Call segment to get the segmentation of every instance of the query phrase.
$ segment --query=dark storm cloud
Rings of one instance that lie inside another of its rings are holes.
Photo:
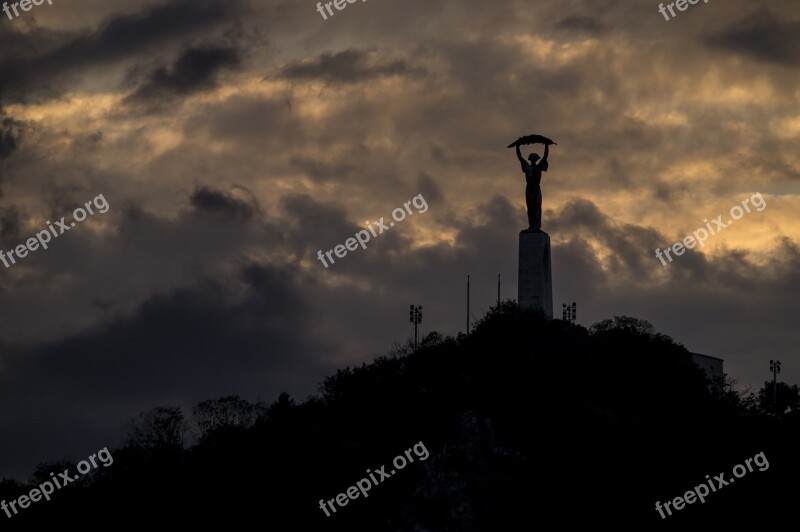
[[[684,183],[679,183],[675,184],[662,180],[655,180],[652,186],[654,197],[664,202],[669,202],[674,201],[683,196],[690,191],[690,186]]]
[[[248,95],[235,95],[222,102],[213,102],[205,104],[187,120],[183,128],[186,135],[196,137],[203,133],[214,140],[224,140],[234,144],[236,149],[246,153],[254,149],[279,152],[287,148],[287,143],[294,141],[305,124],[301,124],[284,101]]]
[[[666,239],[655,230],[631,224],[620,224],[601,212],[593,202],[583,199],[576,199],[567,203],[548,225],[554,232],[573,236],[585,241],[592,241],[610,251],[605,260],[606,267],[617,274],[629,277],[631,281],[644,282],[652,277],[654,273],[653,257],[649,250],[654,249]]]
[[[67,430],[99,434],[109,443],[117,441],[121,424],[128,417],[157,404],[176,402],[188,406],[199,400],[234,393],[271,400],[284,388],[297,395],[295,374],[322,374],[330,369],[312,359],[312,354],[324,349],[304,323],[310,313],[304,295],[297,291],[301,284],[296,271],[252,264],[242,266],[233,279],[216,279],[151,297],[130,316],[120,317],[63,340],[30,349],[8,348],[5,352],[0,379],[3,404],[26,404],[24,413],[9,408],[0,412],[6,432],[18,434],[27,432],[31,418],[41,421],[43,428],[34,440],[51,442],[34,452],[19,446],[16,438],[4,438],[0,445],[0,469],[4,473],[24,462],[28,471],[37,460],[59,456],[71,449],[64,437]],[[238,298],[231,297],[230,283],[237,285]],[[302,286],[315,286],[313,279],[304,279]],[[58,424],[67,420],[73,424],[72,429]],[[99,402],[104,408],[91,407]]]
[[[6,117],[4,112],[0,107],[0,164],[11,156],[18,148],[21,140],[23,123]],[[19,218],[16,209],[9,209],[4,207],[0,203],[0,242],[6,243],[6,237],[18,235],[19,223]],[[2,167],[0,167],[0,201],[3,197],[3,191],[2,187],[4,179],[2,171]]]
[[[258,203],[252,200],[250,202],[239,199],[227,192],[214,190],[207,187],[199,187],[193,193],[190,198],[190,204],[199,214],[220,220],[243,223],[249,222],[260,209]]]
[[[213,89],[217,86],[217,75],[225,69],[231,69],[239,66],[241,62],[240,53],[235,47],[208,46],[197,48],[189,48],[178,58],[170,69],[162,67],[152,72],[148,80],[125,100],[132,103],[165,103],[173,98],[192,94],[196,92]]]
[[[90,301],[91,305],[99,309],[104,312],[108,312],[114,308],[115,304],[113,301],[105,301],[95,298]]]
[[[439,202],[444,199],[444,195],[436,181],[431,176],[424,172],[421,172],[417,180],[417,186],[419,191],[428,202]]]
[[[17,148],[21,139],[22,127],[22,123],[9,118],[4,118],[4,113],[0,109],[0,160],[8,158]]]
[[[217,280],[203,282],[189,289],[181,289],[149,298],[131,317],[119,318],[61,342],[37,349],[20,359],[10,359],[4,369],[6,379],[30,371],[54,382],[54,387],[68,389],[78,385],[84,391],[106,397],[113,397],[141,391],[137,383],[146,381],[150,390],[167,394],[173,385],[184,390],[209,386],[211,375],[217,384],[232,385],[245,367],[276,366],[302,354],[302,337],[290,334],[301,322],[306,310],[303,297],[296,292],[293,274],[272,267],[251,265],[243,267],[236,280],[246,289],[246,298],[233,301],[229,288]]]
[[[381,63],[374,59],[372,54],[363,50],[350,49],[333,54],[329,53],[324,53],[315,58],[292,62],[284,67],[278,75],[291,80],[317,80],[335,84],[347,84],[394,76],[420,76],[424,74],[424,69],[411,67],[405,60],[395,60]]]
[[[323,248],[328,249],[332,245],[338,244],[346,238],[353,235],[359,228],[349,221],[345,209],[336,204],[327,202],[317,202],[310,196],[306,194],[292,194],[282,197],[280,203],[281,209],[284,214],[283,225],[287,237],[286,245],[295,253],[306,255],[314,253],[316,249]]]
[[[1,165],[0,167],[0,245],[9,246],[18,240],[21,228],[21,219],[19,209],[3,200],[3,188],[4,176]],[[21,142],[23,127],[22,123],[7,117],[4,111],[0,108],[0,165],[13,154],[18,148]]]
[[[8,54],[11,49],[18,53],[30,53],[36,50],[44,47],[53,46],[58,44],[58,33],[54,31],[36,27],[32,28],[28,27],[23,30],[19,25],[9,24],[0,25],[0,54]]]
[[[768,8],[762,7],[725,28],[707,37],[706,42],[709,46],[723,49],[747,56],[753,59],[789,66],[800,66],[800,20],[782,20],[774,15]]]
[[[572,30],[581,33],[585,33],[598,36],[606,32],[608,28],[607,25],[595,18],[587,15],[574,15],[563,19],[556,24],[556,28],[564,30]]]
[[[49,84],[62,83],[66,75],[74,75],[87,68],[109,65],[146,52],[156,51],[175,40],[205,34],[216,27],[230,23],[240,12],[242,2],[238,0],[179,0],[156,6],[144,12],[122,15],[108,20],[95,31],[78,35],[65,35],[61,37],[61,42],[41,53],[31,52],[7,56],[0,67],[0,93],[13,99],[20,100],[30,96],[32,91],[53,91]],[[172,79],[173,85],[179,84],[181,80]],[[183,66],[189,70],[195,65]],[[169,76],[164,83],[169,83]],[[191,58],[185,62],[191,63]]]
[[[5,249],[18,244],[21,232],[21,220],[19,210],[13,207],[0,207],[0,244]]]
[[[558,216],[553,222],[553,229],[557,231],[566,227],[574,228],[579,227],[583,229],[599,232],[603,232],[609,228],[610,221],[608,217],[602,214],[594,203],[585,199],[577,199],[569,202],[561,211]]]
[[[360,168],[356,165],[345,163],[330,163],[311,158],[298,155],[293,155],[290,160],[291,164],[301,170],[311,179],[318,182],[335,181],[351,176],[359,172]]]

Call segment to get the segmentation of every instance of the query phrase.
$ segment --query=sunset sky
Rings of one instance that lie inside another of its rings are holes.
[[[768,359],[783,361],[783,381],[800,385],[796,302],[800,299],[800,84],[800,4],[795,0],[700,2],[667,22],[651,0],[372,0],[351,4],[324,21],[312,0],[53,0],[11,19],[0,17],[0,248],[8,251],[101,193],[111,205],[8,269],[0,265],[0,475],[26,477],[38,463],[118,444],[125,420],[154,406],[175,404],[189,412],[196,402],[229,394],[272,402],[284,389],[301,401],[334,369],[367,361],[409,338],[408,305],[424,306],[422,330],[454,335],[465,329],[466,275],[471,274],[473,316],[478,318],[495,303],[497,274],[502,275],[502,297],[516,298],[518,231],[527,227],[523,175],[509,142],[535,132],[556,140],[543,181],[544,227],[553,241],[554,308],[576,300],[582,326],[621,314],[645,319],[690,350],[724,358],[726,373],[744,387],[770,379]],[[430,209],[414,215],[325,270],[316,258],[420,193]],[[653,251],[670,246],[758,191],[768,206],[745,215],[718,235],[663,267]]]

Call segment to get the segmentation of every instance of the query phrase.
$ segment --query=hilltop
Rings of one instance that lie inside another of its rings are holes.
[[[469,336],[446,337],[430,332],[415,352],[408,344],[365,365],[341,369],[321,383],[318,394],[298,403],[284,393],[273,404],[251,404],[234,396],[199,403],[190,417],[168,405],[145,413],[131,422],[125,447],[113,450],[114,463],[5,522],[5,526],[28,528],[73,520],[91,528],[175,523],[186,529],[220,523],[256,522],[282,530],[528,530],[546,523],[681,526],[685,524],[739,522],[790,508],[795,494],[793,473],[797,470],[798,416],[794,406],[778,417],[766,413],[754,395],[743,395],[724,383],[709,383],[686,349],[641,320],[620,316],[586,328],[559,320],[548,321],[507,301],[488,313]],[[672,500],[711,476],[730,468],[763,451],[771,467],[746,474],[740,481],[662,520],[654,508],[655,502]],[[320,499],[330,500],[419,442],[429,452],[369,491],[328,517],[319,507]],[[71,464],[41,464],[29,486],[6,480],[0,486],[0,497],[10,501]],[[187,429],[199,435],[195,444],[185,445]]]

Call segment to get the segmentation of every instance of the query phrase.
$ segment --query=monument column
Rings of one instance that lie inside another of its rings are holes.
[[[519,307],[527,309],[538,309],[549,319],[553,319],[551,252],[549,235],[541,230],[542,222],[542,200],[541,185],[542,173],[549,169],[549,146],[557,144],[550,139],[541,135],[534,134],[521,137],[509,144],[508,148],[515,147],[517,156],[526,180],[525,194],[529,228],[520,232],[519,237],[518,301]],[[544,154],[541,158],[535,153],[529,154],[527,162],[522,155],[519,146],[540,143],[544,145]]]
[[[519,232],[518,302],[521,308],[537,308],[543,311],[548,320],[553,318],[552,281],[550,239],[546,232],[527,229]]]

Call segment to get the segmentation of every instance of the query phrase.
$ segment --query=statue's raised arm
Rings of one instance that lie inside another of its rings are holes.
[[[523,172],[525,168],[528,163],[526,162],[521,153],[519,144],[517,144],[516,147],[516,154],[522,166],[523,170]]]
[[[549,151],[549,145],[545,144],[544,154],[541,160],[538,162],[537,167],[542,171],[547,171],[549,167],[548,161]]]

